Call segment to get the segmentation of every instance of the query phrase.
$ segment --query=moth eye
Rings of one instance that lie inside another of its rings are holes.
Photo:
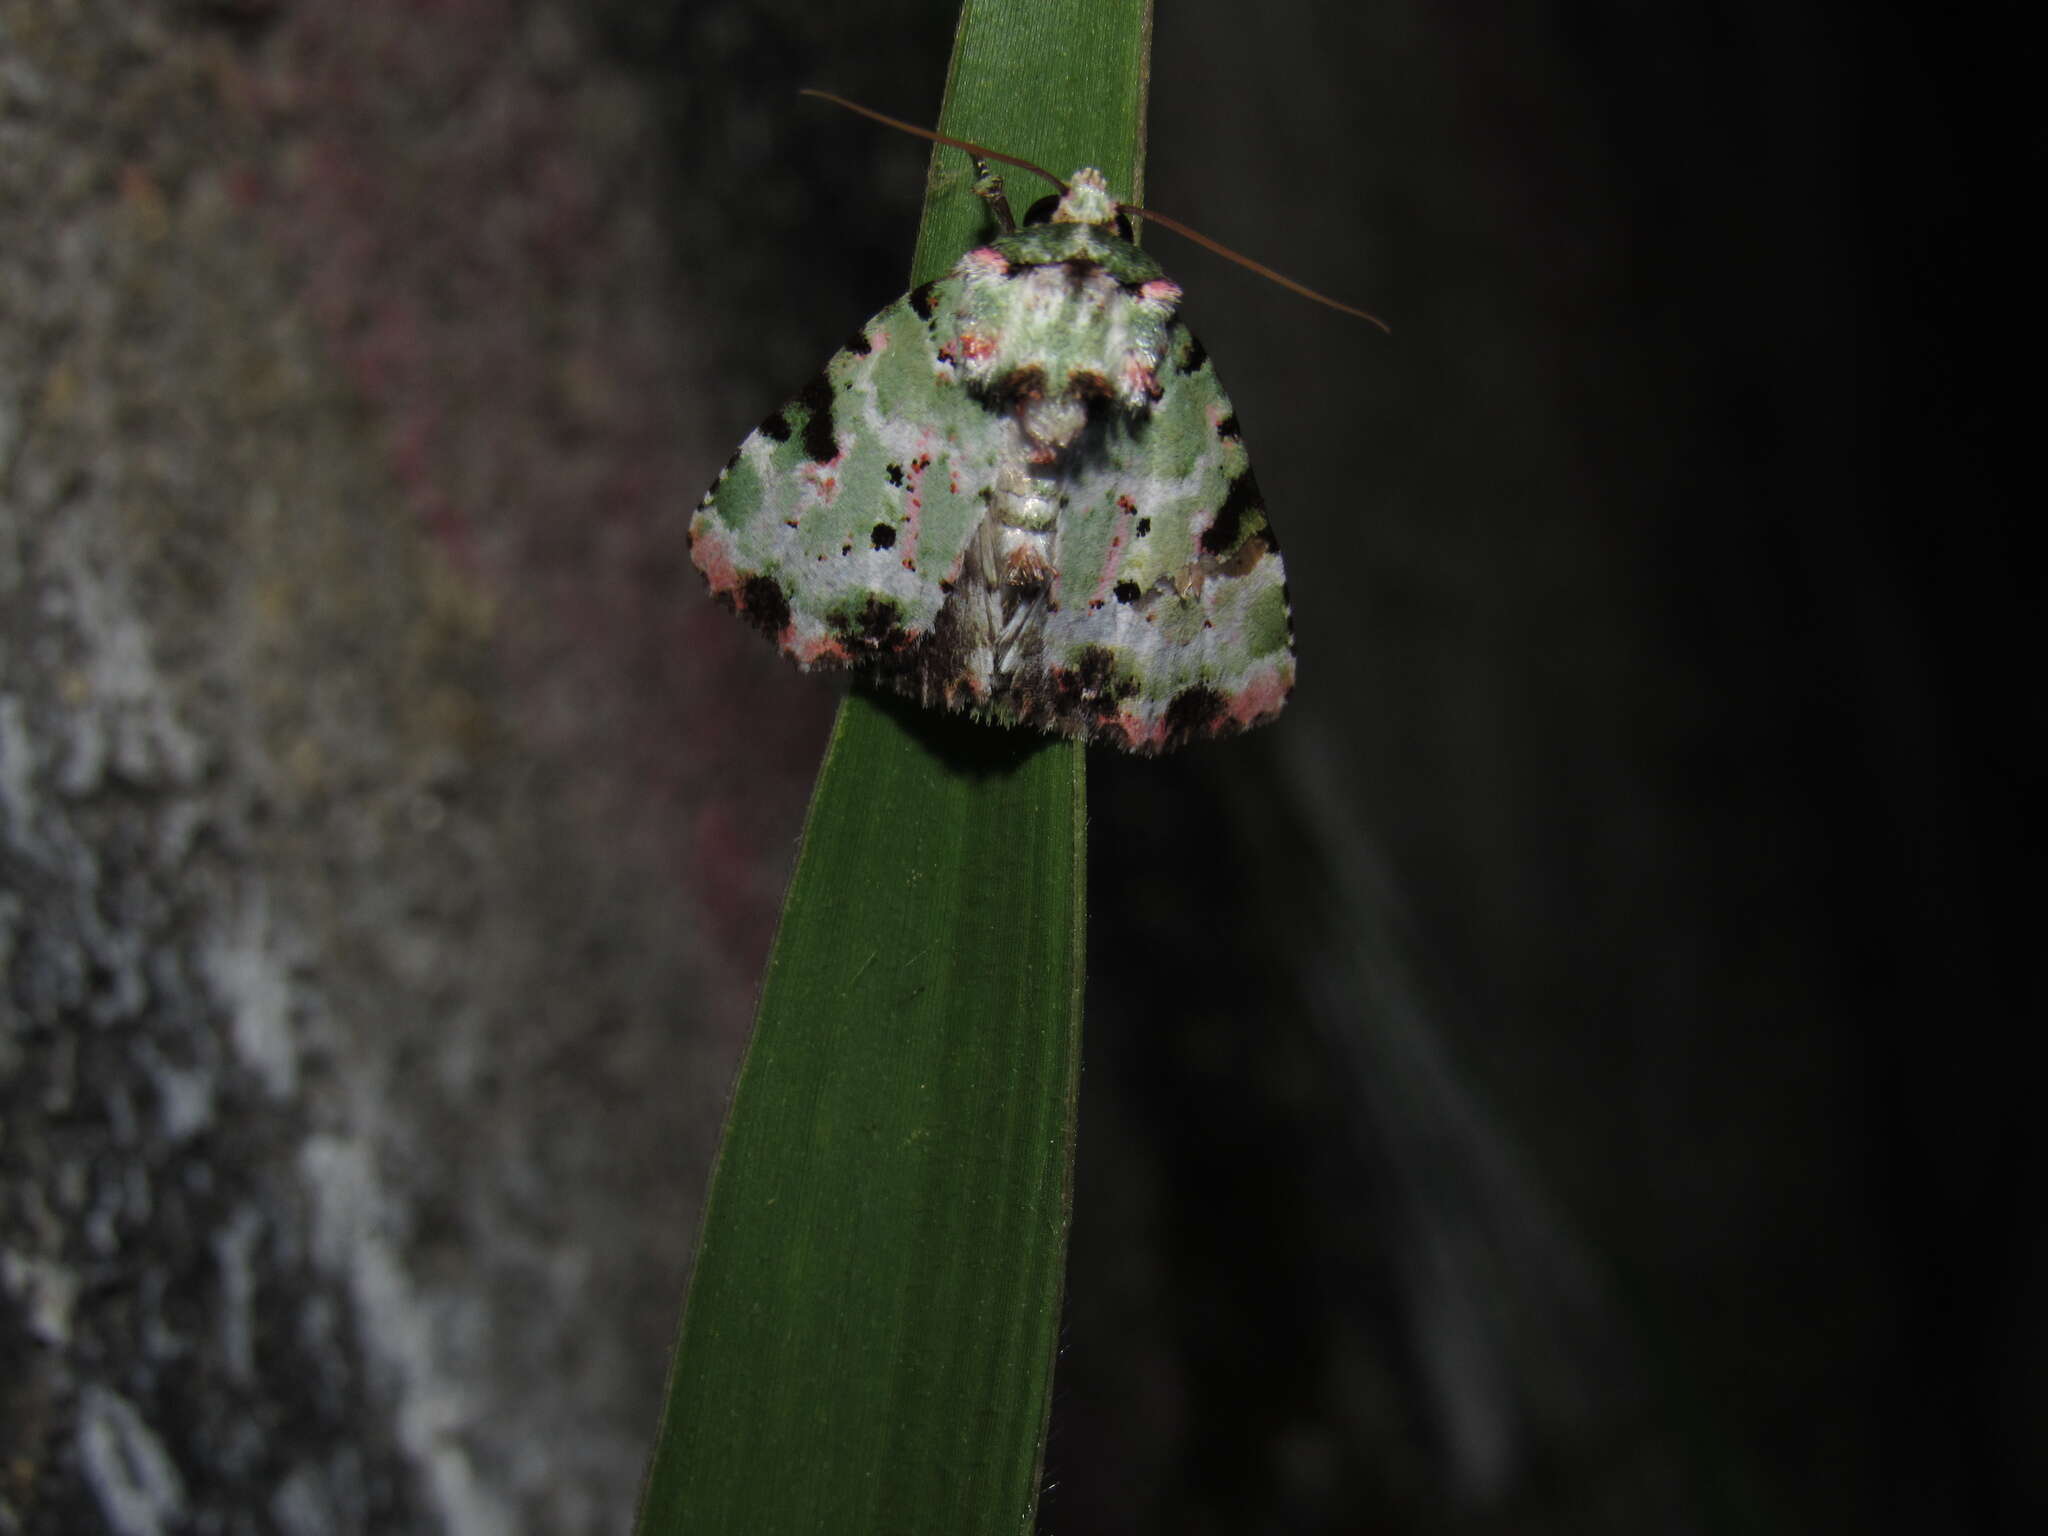
[[[1023,222],[1027,225],[1033,225],[1049,223],[1060,202],[1059,194],[1048,194],[1032,204],[1025,214]]]

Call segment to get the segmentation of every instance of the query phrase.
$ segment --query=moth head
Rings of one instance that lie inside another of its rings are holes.
[[[1112,230],[1119,239],[1129,242],[1132,237],[1131,225],[1118,203],[1111,197],[1103,173],[1091,167],[1076,171],[1064,194],[1049,194],[1035,202],[1025,215],[1024,224],[1082,224]]]

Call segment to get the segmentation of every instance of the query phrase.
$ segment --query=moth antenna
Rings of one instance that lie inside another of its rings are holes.
[[[1316,291],[1166,215],[1131,204],[1117,204],[1122,213],[1151,221],[1305,298],[1367,322],[1391,335],[1390,327],[1378,317]],[[800,88],[799,94],[820,99],[907,134],[961,150],[982,159],[996,161],[1030,171],[1058,188],[1063,196],[1069,188],[1065,181],[1033,162],[885,115],[836,94],[815,88]]]
[[[1068,190],[1067,183],[1035,163],[891,117],[829,92],[812,88],[801,88],[798,93],[823,100],[905,133],[947,146],[957,148],[984,159],[996,161],[1030,171],[1054,185],[1063,196]]]
[[[1367,322],[1391,335],[1390,327],[1376,316],[1318,292],[1228,247],[1185,224],[1155,211],[1128,204],[1118,204],[1119,209],[1126,214],[1156,223],[1208,249],[1301,296]]]

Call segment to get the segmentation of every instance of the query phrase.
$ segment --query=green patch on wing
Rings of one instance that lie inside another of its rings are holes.
[[[1268,586],[1251,601],[1246,619],[1244,648],[1250,656],[1261,658],[1282,654],[1291,649],[1292,635],[1288,602],[1285,587],[1276,583]]]

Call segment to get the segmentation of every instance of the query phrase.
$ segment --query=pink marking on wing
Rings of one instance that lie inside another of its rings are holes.
[[[1164,725],[1163,720],[1148,728],[1140,717],[1127,711],[1119,714],[1114,723],[1123,734],[1129,750],[1141,750],[1148,744],[1156,745],[1164,736]]]
[[[786,630],[782,648],[795,659],[801,667],[808,669],[820,666],[844,666],[850,658],[842,643],[832,635],[821,635],[799,642]]]
[[[1006,258],[994,248],[984,246],[970,251],[961,258],[957,269],[964,275],[1003,277],[1009,273],[1010,265]]]
[[[906,559],[916,557],[921,531],[921,519],[924,506],[922,482],[933,461],[932,449],[936,444],[936,435],[927,429],[920,437],[918,455],[905,465],[907,495],[907,513],[903,527],[899,533]]]
[[[714,595],[727,595],[737,592],[741,579],[733,564],[733,547],[729,537],[715,521],[707,521],[691,541],[691,554],[693,562],[706,579]]]
[[[839,482],[836,471],[843,465],[847,453],[843,448],[832,460],[822,463],[808,462],[798,470],[799,477],[812,488],[819,505],[830,506],[839,492]]]
[[[1288,691],[1277,665],[1269,665],[1258,672],[1234,694],[1229,703],[1228,716],[1241,727],[1248,727],[1279,710],[1285,703]]]
[[[1122,562],[1129,550],[1130,542],[1125,536],[1135,506],[1127,495],[1119,495],[1117,503],[1120,522],[1118,532],[1111,538],[1109,556],[1105,563],[1103,573],[1089,599],[1091,605],[1100,606],[1107,602],[1116,583]]]
[[[960,338],[960,346],[962,354],[969,362],[979,362],[993,356],[997,350],[997,341],[978,332],[966,332]]]
[[[1178,305],[1182,297],[1182,290],[1178,284],[1167,278],[1157,278],[1144,283],[1139,290],[1142,298],[1151,302],[1169,307]]]

